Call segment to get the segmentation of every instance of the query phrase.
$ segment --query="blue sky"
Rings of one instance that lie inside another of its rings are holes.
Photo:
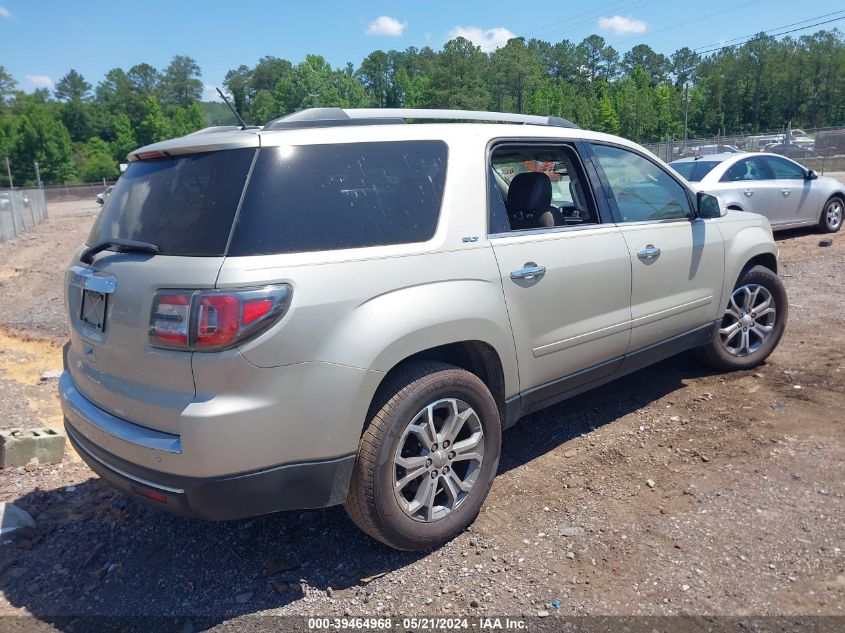
[[[541,2],[445,0],[374,2],[324,0],[320,2],[260,2],[253,0],[146,0],[131,2],[91,0],[0,0],[0,61],[26,91],[50,85],[74,67],[95,85],[108,69],[146,62],[163,69],[174,54],[187,54],[199,61],[206,86],[221,85],[226,71],[241,64],[253,65],[264,54],[298,61],[311,52],[322,54],[336,67],[351,61],[357,66],[371,50],[431,46],[437,50],[453,35],[462,34],[489,51],[514,34],[556,42],[562,39],[578,41],[596,32],[622,52],[642,42],[667,55],[683,45],[699,48],[843,9],[842,0],[817,0],[807,5],[791,0],[711,0],[707,2],[660,0],[627,0],[587,2]],[[819,28],[844,27],[845,19]]]

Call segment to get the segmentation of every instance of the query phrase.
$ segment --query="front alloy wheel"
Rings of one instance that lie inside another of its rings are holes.
[[[765,361],[779,343],[784,331],[788,315],[788,300],[783,284],[775,272],[763,266],[758,265],[742,272],[730,296],[722,317],[716,325],[711,341],[695,351],[699,358],[714,368],[727,371],[749,369]]]
[[[836,232],[841,228],[845,214],[845,205],[840,197],[832,197],[824,206],[819,224],[822,231],[831,233]]]
[[[734,356],[745,357],[759,350],[773,332],[777,316],[776,306],[771,293],[764,286],[756,284],[748,284],[735,289],[730,298],[719,332],[721,342],[727,352]]]

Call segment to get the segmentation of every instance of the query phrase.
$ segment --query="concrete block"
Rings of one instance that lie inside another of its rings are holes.
[[[0,431],[0,467],[6,468],[11,467],[24,466],[35,457],[40,464],[58,463],[62,461],[66,443],[66,436],[58,429],[49,427],[37,429],[12,429]]]

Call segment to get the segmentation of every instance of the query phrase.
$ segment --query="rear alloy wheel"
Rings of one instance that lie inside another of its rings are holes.
[[[833,197],[828,200],[823,209],[819,223],[821,231],[831,233],[836,232],[841,228],[845,214],[845,204],[841,198],[837,197]]]
[[[700,357],[708,364],[720,370],[729,370],[749,369],[762,363],[774,350],[783,334],[788,314],[788,304],[785,290],[779,277],[772,271],[762,266],[756,266],[743,273],[731,295],[724,313],[711,342],[697,350]]]
[[[441,519],[458,509],[471,492],[477,480],[484,458],[484,431],[477,413],[467,403],[457,399],[440,399],[426,406],[408,424],[394,452],[395,485],[394,492],[397,502],[406,514],[417,521],[430,522]]]
[[[460,533],[475,519],[494,479],[498,466],[501,438],[501,422],[497,405],[486,385],[473,373],[440,362],[419,361],[398,369],[380,390],[373,414],[362,437],[345,507],[351,519],[369,535],[396,549],[423,551],[440,546]]]

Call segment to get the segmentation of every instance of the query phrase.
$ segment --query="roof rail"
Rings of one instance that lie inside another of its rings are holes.
[[[303,109],[270,121],[263,129],[268,130],[293,129],[358,125],[401,124],[405,122],[403,118],[382,116],[365,118],[359,117],[353,118],[349,116],[348,111],[337,107],[320,107]]]
[[[301,110],[269,122],[263,129],[267,130],[356,125],[371,125],[404,123],[406,119],[429,121],[474,121],[516,123],[571,128],[578,129],[577,125],[561,117],[530,115],[482,111],[400,108],[375,108],[345,109],[333,108],[310,108]]]
[[[566,119],[560,117],[531,115],[485,111],[406,108],[364,108],[360,109],[344,109],[343,112],[352,119],[368,119],[391,118],[426,120],[502,122],[562,127],[579,129],[577,125]]]

